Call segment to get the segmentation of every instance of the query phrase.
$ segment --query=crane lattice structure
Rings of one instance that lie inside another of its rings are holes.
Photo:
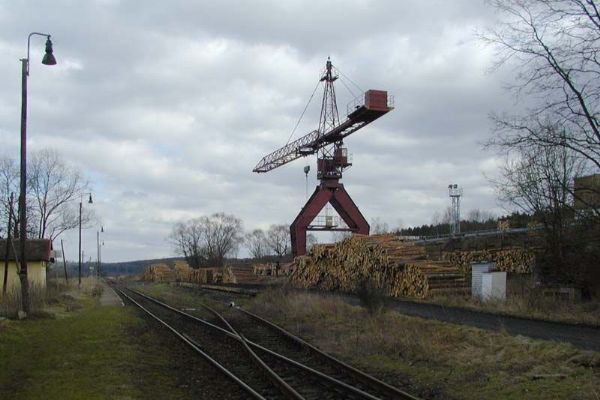
[[[451,199],[451,211],[450,232],[452,236],[459,235],[460,233],[460,198],[463,193],[462,188],[459,188],[457,184],[451,184],[448,186],[449,192],[449,196]]]
[[[317,153],[317,177],[320,182],[290,227],[292,252],[294,256],[306,254],[306,235],[308,230],[348,231],[368,235],[370,226],[339,180],[342,178],[343,171],[352,165],[348,158],[347,148],[343,147],[344,138],[372,122],[393,109],[392,100],[385,91],[369,90],[352,102],[349,106],[346,119],[341,122],[338,111],[334,83],[339,78],[333,71],[333,65],[328,58],[324,72],[320,79],[324,87],[319,124],[317,129],[262,158],[252,172],[262,173],[267,172],[300,158]],[[330,223],[320,225],[312,223],[319,213],[329,202],[345,223],[345,227]]]

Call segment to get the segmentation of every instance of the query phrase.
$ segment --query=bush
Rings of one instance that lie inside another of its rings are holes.
[[[378,282],[371,278],[363,278],[357,287],[356,293],[362,305],[368,310],[370,314],[379,314],[384,308],[385,304],[386,292],[385,287]]]

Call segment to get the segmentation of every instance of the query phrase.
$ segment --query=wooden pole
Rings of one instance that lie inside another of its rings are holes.
[[[64,246],[63,239],[61,239],[61,247],[63,262],[64,269],[64,273],[66,284],[68,284],[68,275],[67,270],[66,259],[64,250]]]
[[[3,288],[3,294],[6,294],[7,288],[8,275],[9,259],[9,251],[11,244],[12,223],[13,211],[13,207],[14,193],[11,193],[10,198],[9,205],[9,209],[8,228],[6,245],[5,254],[4,273]]]

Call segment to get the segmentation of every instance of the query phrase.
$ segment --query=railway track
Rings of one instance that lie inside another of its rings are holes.
[[[194,316],[135,290],[118,291],[126,298],[164,325],[198,352],[213,360],[227,376],[245,390],[249,398],[259,398],[276,399],[281,398],[304,399],[418,399],[413,396],[374,378],[322,352],[309,344],[258,316],[238,308],[231,309],[227,314],[233,314],[226,319],[217,311],[204,305],[201,317]]]

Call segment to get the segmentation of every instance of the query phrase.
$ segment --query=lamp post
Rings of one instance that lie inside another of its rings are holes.
[[[304,171],[306,180],[306,187],[305,194],[307,200],[308,198],[308,174],[310,171],[310,167],[311,166],[307,165],[304,167]]]
[[[101,225],[101,230],[97,232],[97,268],[96,272],[98,277],[102,276],[101,275],[100,269],[101,263],[101,246],[105,244],[104,243],[103,240],[101,243],[100,238],[100,233],[104,233],[103,225],[102,227]]]
[[[89,194],[89,198],[88,203],[93,204],[92,194],[90,192],[86,192],[81,194],[80,198],[79,209],[79,228],[78,253],[79,257],[78,262],[78,288],[82,287],[81,286],[82,263],[82,251],[81,247],[82,243],[81,237],[82,231],[82,200],[84,194]]]
[[[29,288],[27,274],[27,265],[26,242],[27,238],[26,191],[27,176],[26,163],[27,159],[26,154],[26,137],[27,115],[27,81],[29,73],[29,64],[30,42],[32,36],[45,36],[47,40],[45,46],[45,54],[41,62],[45,65],[56,65],[56,60],[53,54],[53,49],[49,34],[33,32],[28,35],[27,50],[27,57],[20,60],[22,64],[22,96],[21,119],[21,138],[20,161],[20,185],[19,208],[19,221],[20,259],[20,269],[19,276],[21,284],[22,296],[22,307],[24,312],[29,313]]]

